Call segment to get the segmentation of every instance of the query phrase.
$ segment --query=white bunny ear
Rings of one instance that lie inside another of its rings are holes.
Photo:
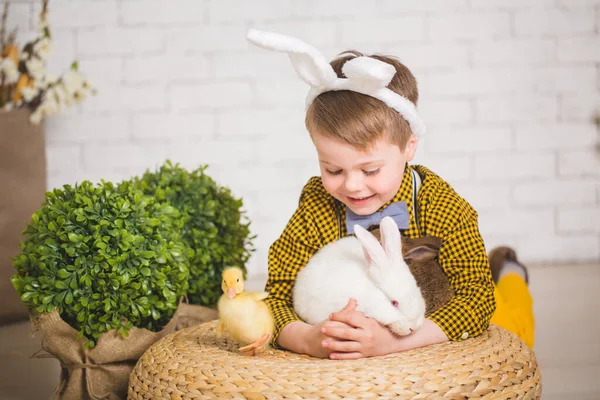
[[[384,217],[380,223],[381,239],[383,248],[388,259],[394,266],[397,259],[402,259],[402,248],[400,234],[398,227],[393,218],[388,216],[389,217]]]
[[[313,87],[326,87],[332,85],[337,78],[336,73],[321,53],[312,46],[297,38],[272,32],[268,32],[255,29],[248,29],[246,36],[247,40],[260,47],[271,50],[288,53],[293,66],[296,71],[303,80]]]
[[[368,57],[356,57],[346,62],[342,67],[342,71],[347,78],[357,82],[361,82],[368,87],[379,88],[384,88],[389,84],[396,73],[396,69],[392,65],[376,59]]]
[[[356,236],[363,248],[364,253],[370,267],[375,267],[382,266],[386,265],[387,258],[383,248],[377,239],[368,231],[359,225],[354,225],[354,231]]]

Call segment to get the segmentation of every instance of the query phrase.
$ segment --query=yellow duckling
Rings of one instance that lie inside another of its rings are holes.
[[[217,328],[217,337],[221,338],[226,331],[235,341],[241,345],[240,351],[245,355],[256,355],[265,351],[272,336],[274,328],[274,322],[270,310],[263,300],[269,295],[265,292],[253,293],[244,291],[243,271],[236,267],[229,267],[222,272],[222,289],[224,293],[220,298],[217,305],[219,316]]]

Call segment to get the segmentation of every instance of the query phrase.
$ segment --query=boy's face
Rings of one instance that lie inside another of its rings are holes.
[[[324,187],[332,196],[345,204],[355,213],[361,215],[367,215],[377,211],[384,204],[391,200],[400,188],[406,163],[412,160],[416,150],[417,138],[413,135],[402,152],[397,145],[391,143],[385,138],[378,139],[368,151],[362,152],[351,146],[335,139],[317,133],[312,135],[319,159],[321,174]]]

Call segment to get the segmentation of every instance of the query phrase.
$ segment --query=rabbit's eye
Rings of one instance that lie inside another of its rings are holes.
[[[391,303],[394,307],[398,307],[398,302],[396,300],[392,300]]]

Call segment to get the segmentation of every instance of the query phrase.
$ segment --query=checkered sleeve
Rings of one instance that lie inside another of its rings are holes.
[[[272,341],[274,347],[279,348],[277,340],[282,329],[288,324],[295,321],[301,320],[293,309],[292,294],[296,277],[299,271],[304,267],[315,252],[323,246],[322,227],[331,225],[331,211],[328,205],[330,201],[313,188],[319,186],[320,181],[310,180],[303,190],[298,207],[279,238],[270,246],[268,258],[268,278],[265,290],[270,294],[266,301],[274,317],[275,323],[275,329]]]
[[[477,212],[448,185],[444,183],[438,187],[435,194],[431,198],[425,214],[427,220],[426,225],[430,227],[428,234],[439,237],[444,241],[439,253],[439,262],[448,277],[454,292],[454,296],[449,303],[429,316],[446,334],[451,341],[458,341],[479,335],[486,330],[495,309],[494,287],[489,267],[489,263],[483,241],[479,232]]]

